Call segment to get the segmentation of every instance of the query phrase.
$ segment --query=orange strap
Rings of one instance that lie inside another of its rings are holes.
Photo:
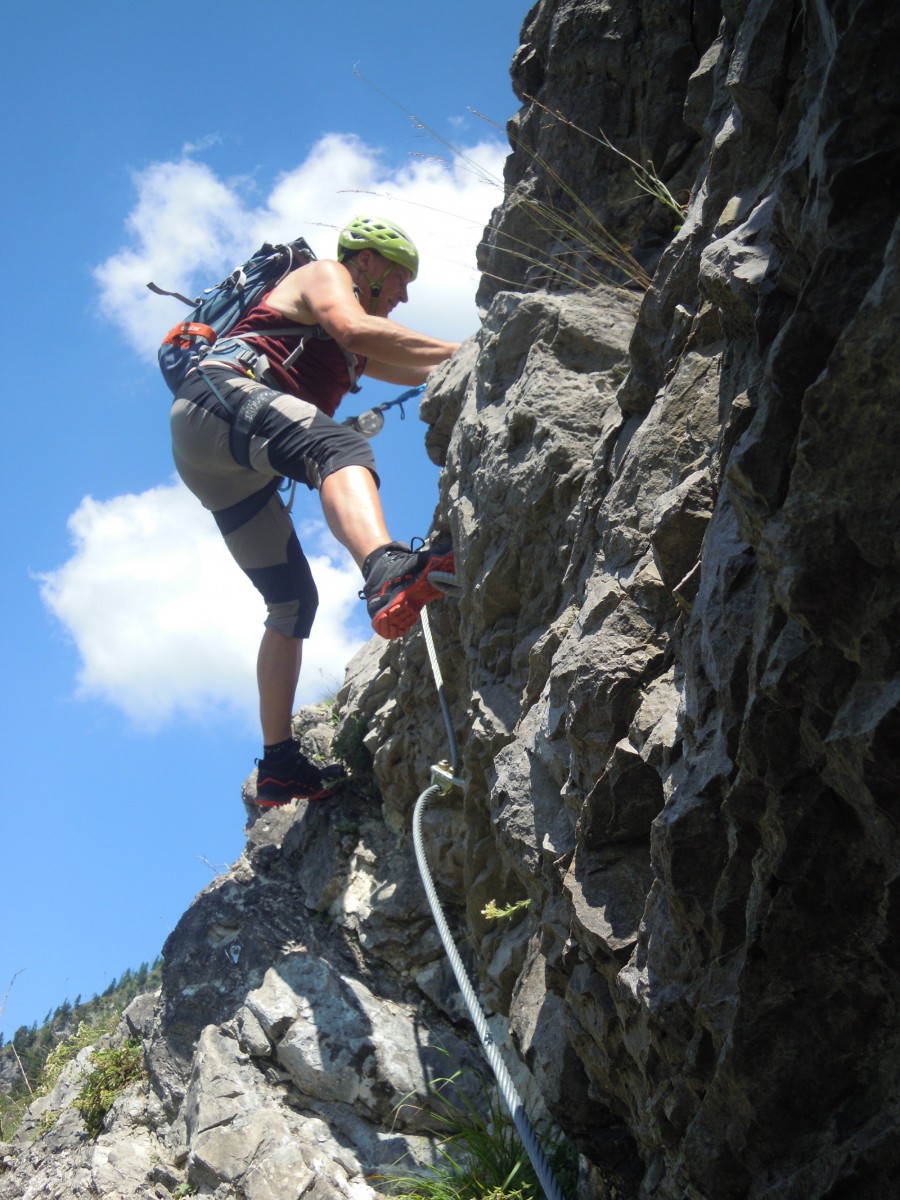
[[[193,339],[200,338],[205,340],[211,345],[215,342],[217,335],[213,328],[205,324],[194,322],[183,322],[172,328],[163,340],[163,344],[172,344],[181,349],[190,349]]]

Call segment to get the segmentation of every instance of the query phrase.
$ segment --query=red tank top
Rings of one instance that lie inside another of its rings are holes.
[[[260,335],[247,340],[253,349],[267,356],[272,382],[281,390],[313,404],[329,416],[333,415],[344,395],[350,390],[351,380],[344,352],[332,338],[307,337],[303,351],[288,368],[283,363],[297,346],[299,339],[290,335],[266,335],[264,331],[302,326],[290,320],[267,304],[269,293],[230,331],[229,336],[240,338],[242,334],[251,332]],[[357,375],[362,373],[366,360],[357,356]]]

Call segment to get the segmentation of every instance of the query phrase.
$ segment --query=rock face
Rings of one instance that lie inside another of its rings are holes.
[[[868,1],[669,3],[647,0],[540,0],[526,20],[512,75],[524,108],[513,121],[507,196],[484,239],[483,328],[432,381],[422,406],[429,454],[443,466],[435,527],[453,532],[464,597],[429,607],[465,784],[428,807],[423,828],[435,881],[485,1005],[528,1077],[530,1103],[542,1104],[581,1153],[581,1197],[632,1196],[665,1200],[879,1200],[897,1195],[900,1049],[900,674],[900,480],[898,222],[900,9]],[[397,643],[372,642],[352,663],[338,701],[341,737],[358,769],[340,805],[290,807],[253,823],[243,859],[198,898],[166,945],[163,994],[134,1003],[125,1022],[143,1041],[150,1076],[117,1101],[97,1142],[88,1142],[62,1092],[43,1105],[63,1109],[55,1129],[25,1148],[39,1105],[0,1179],[0,1197],[167,1197],[185,1179],[219,1200],[372,1195],[392,1161],[431,1162],[434,1079],[461,1069],[474,1082],[479,1060],[416,871],[409,832],[414,801],[449,750],[421,631]],[[629,255],[600,283],[595,240],[577,256],[574,193]],[[654,170],[686,210],[682,219],[638,190],[628,161],[589,137],[601,128],[613,146]],[[326,750],[335,730],[322,713],[301,713],[303,738]],[[528,901],[511,919],[487,920],[484,907]],[[541,248],[531,264],[509,253],[515,239]]]

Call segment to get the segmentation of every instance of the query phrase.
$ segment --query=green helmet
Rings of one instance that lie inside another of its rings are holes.
[[[388,260],[407,268],[412,272],[412,279],[417,278],[419,259],[417,250],[405,231],[395,224],[376,218],[357,216],[341,231],[338,241],[338,254],[342,261],[345,255],[368,248],[374,250]]]

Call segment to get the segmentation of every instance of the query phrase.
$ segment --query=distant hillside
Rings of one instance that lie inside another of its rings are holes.
[[[79,995],[71,1003],[67,998],[52,1013],[48,1012],[41,1025],[23,1026],[16,1030],[11,1041],[4,1044],[0,1036],[0,1139],[9,1136],[32,1092],[38,1089],[43,1069],[51,1052],[77,1032],[82,1025],[92,1029],[102,1029],[114,1022],[131,1001],[139,995],[157,990],[162,984],[162,959],[158,956],[152,964],[142,963],[137,970],[127,969],[118,980],[113,979],[103,993],[83,1003]]]

